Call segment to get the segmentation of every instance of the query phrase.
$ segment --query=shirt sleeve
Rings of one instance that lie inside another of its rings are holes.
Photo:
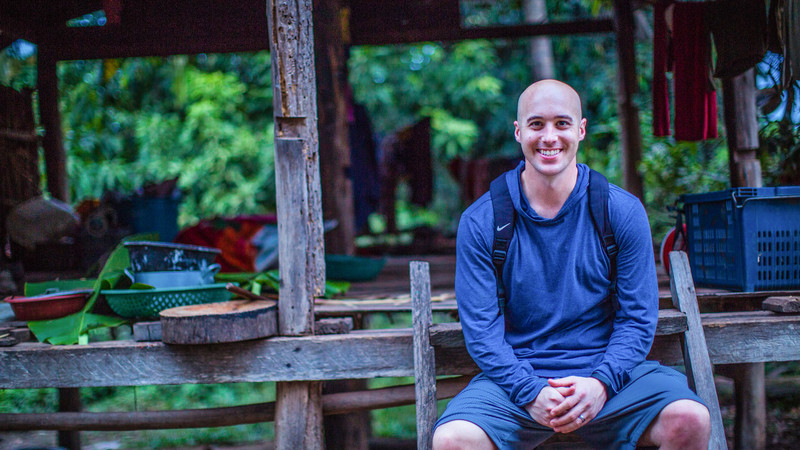
[[[546,380],[537,376],[530,364],[519,360],[511,347],[505,340],[505,320],[499,309],[494,269],[491,258],[492,235],[491,230],[484,222],[486,218],[473,217],[465,213],[459,224],[457,240],[457,253],[455,287],[460,319],[468,351],[473,359],[486,376],[507,392],[511,401],[522,407],[535,400],[541,389],[547,385]],[[489,217],[488,222],[491,226],[493,218]]]
[[[658,289],[652,241],[649,224],[644,208],[638,200],[633,200],[626,215],[620,214],[623,220],[613,221],[612,215],[612,224],[619,251],[617,258],[617,298],[619,303],[610,340],[601,363],[594,369],[592,376],[606,384],[611,394],[617,393],[629,379],[631,370],[645,359],[652,345],[658,318]]]

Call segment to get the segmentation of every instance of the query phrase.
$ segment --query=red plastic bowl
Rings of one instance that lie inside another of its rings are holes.
[[[18,320],[26,321],[55,319],[69,315],[79,311],[85,306],[91,291],[72,291],[33,297],[13,296],[5,298],[4,301],[10,304],[15,315]]]

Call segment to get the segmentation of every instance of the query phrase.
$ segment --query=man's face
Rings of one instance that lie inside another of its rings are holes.
[[[538,83],[523,94],[519,103],[518,118],[515,122],[515,138],[520,144],[528,167],[532,167],[536,172],[549,178],[555,177],[576,164],[576,156],[580,141],[584,140],[586,129],[586,120],[581,117],[580,99],[575,92],[565,85],[553,83]]]

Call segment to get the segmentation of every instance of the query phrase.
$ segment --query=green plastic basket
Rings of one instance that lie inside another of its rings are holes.
[[[143,290],[105,290],[101,291],[113,311],[120,316],[128,318],[157,318],[160,311],[174,307],[228,301],[233,296],[226,288],[226,282],[206,285],[176,288],[149,289]]]

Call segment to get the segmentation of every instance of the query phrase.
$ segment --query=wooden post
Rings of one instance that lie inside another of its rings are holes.
[[[429,332],[432,320],[429,263],[412,260],[410,264],[411,296],[412,300],[412,317],[414,332],[414,357],[416,404],[417,449],[431,449],[435,422],[437,417],[435,361],[433,348],[430,343],[430,337]]]
[[[319,172],[316,96],[313,41],[312,0],[270,0],[267,4],[274,98],[277,205],[280,262],[279,331],[281,335],[306,335],[314,333],[314,296],[323,294],[324,286],[324,251]],[[276,387],[276,448],[284,450],[301,448],[320,449],[324,448],[322,427],[321,381],[279,383]]]
[[[724,116],[728,146],[731,187],[760,187],[762,184],[760,162],[756,158],[756,151],[759,147],[756,103],[755,98],[756,94],[754,74],[754,69],[750,69],[746,72],[736,77],[723,79],[723,100]]]
[[[342,4],[339,0],[324,1],[314,0],[314,19],[315,53],[317,87],[318,127],[325,139],[320,140],[319,147],[321,174],[323,216],[325,220],[337,220],[338,226],[325,234],[325,246],[328,252],[339,254],[353,254],[355,250],[355,237],[353,187],[349,174],[351,169],[348,118],[348,100],[347,59],[345,53],[345,31],[341,19]]]
[[[723,80],[723,99],[724,117],[728,144],[731,187],[762,187],[761,164],[755,155],[759,146],[754,69],[750,69],[741,75]],[[766,399],[763,363],[737,364],[733,370],[736,398],[735,449],[744,449],[763,450],[766,446]]]
[[[642,177],[637,170],[642,156],[642,144],[638,109],[632,100],[637,89],[635,53],[634,44],[634,19],[631,0],[614,0],[614,18],[616,31],[618,64],[618,89],[617,98],[621,130],[621,143],[624,183],[624,188],[643,201],[644,197]]]
[[[58,82],[56,68],[56,58],[47,45],[39,45],[37,60],[37,78],[40,119],[45,131],[42,144],[44,150],[47,185],[50,194],[57,199],[68,202],[68,183],[66,167],[66,158],[63,143],[60,114],[58,103]]]
[[[680,311],[686,314],[688,329],[685,333],[684,356],[687,375],[691,384],[700,398],[704,400],[709,409],[711,422],[711,438],[709,444],[709,450],[726,450],[727,446],[719,403],[713,376],[713,367],[710,361],[708,350],[701,321],[687,254],[683,252],[674,251],[669,254],[671,271],[670,284],[673,304]]]
[[[59,412],[78,412],[82,410],[82,405],[79,388],[58,388],[59,402]],[[80,450],[81,446],[80,431],[58,431],[58,445],[69,450]]]

